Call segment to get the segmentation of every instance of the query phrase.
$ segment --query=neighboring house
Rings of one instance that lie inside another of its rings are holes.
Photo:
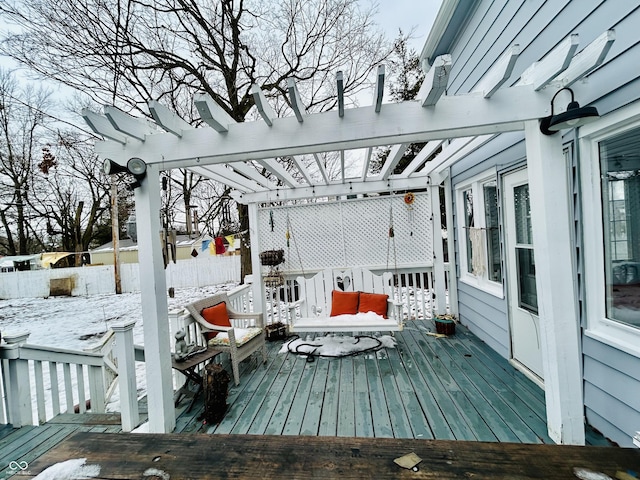
[[[202,255],[208,256],[216,253],[211,251],[211,245],[213,245],[213,240],[210,236],[204,235],[192,238],[188,235],[177,235],[176,240],[176,260],[181,260],[190,259]],[[92,265],[113,265],[114,261],[113,242],[110,242],[90,251]],[[138,244],[129,238],[119,240],[120,260],[121,263],[138,263]]]
[[[541,294],[536,288],[536,276],[542,274],[546,278],[564,275],[565,281],[552,295],[569,295],[575,303],[576,322],[568,327],[579,329],[578,364],[568,381],[576,384],[587,422],[622,446],[633,446],[632,437],[640,428],[640,68],[640,8],[636,1],[590,1],[462,0],[445,2],[422,52],[422,59],[432,63],[437,56],[450,53],[452,60],[447,95],[472,92],[490,67],[517,43],[520,54],[506,85],[512,85],[526,75],[525,69],[567,40],[572,33],[579,36],[578,52],[592,42],[614,40],[603,63],[574,85],[578,102],[596,106],[602,118],[581,128],[561,130],[568,182],[560,182],[554,192],[555,211],[532,203],[533,189],[540,189],[539,166],[528,163],[525,131],[465,139],[468,151],[434,171],[448,177],[452,189],[460,322],[545,388],[549,347],[541,338],[540,315],[547,315],[547,321],[558,322],[563,313],[557,310],[543,312]],[[537,246],[539,235],[551,238],[568,218],[571,234],[560,233],[563,242],[570,243],[565,261],[558,264],[549,258],[548,244]],[[555,112],[565,110],[571,92],[562,91],[554,101]],[[560,90],[561,83],[545,87]]]
[[[0,259],[0,272],[8,272],[24,270],[35,270],[41,268],[40,259],[40,254],[33,254],[29,255],[5,256]]]

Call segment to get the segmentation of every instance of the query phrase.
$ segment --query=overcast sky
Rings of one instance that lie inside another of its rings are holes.
[[[391,39],[396,38],[400,27],[404,33],[408,33],[415,26],[414,38],[411,42],[411,46],[419,55],[421,51],[442,2],[442,0],[378,0],[378,7],[379,12],[376,18],[377,22],[382,26],[387,36]]]

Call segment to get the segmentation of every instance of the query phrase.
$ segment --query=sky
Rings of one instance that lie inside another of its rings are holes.
[[[398,33],[398,28],[402,28],[403,32],[407,33],[415,26],[414,38],[410,43],[413,49],[419,54],[422,49],[441,4],[443,0],[378,0],[378,8],[379,12],[376,17],[377,22],[381,25],[388,37],[392,39],[396,37]]]

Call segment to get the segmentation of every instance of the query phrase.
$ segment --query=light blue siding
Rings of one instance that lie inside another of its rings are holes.
[[[521,52],[508,85],[515,84],[525,69],[542,58],[572,32],[579,34],[579,51],[609,28],[614,30],[616,39],[604,63],[589,74],[583,83],[580,105],[594,104],[603,115],[640,100],[640,6],[636,0],[562,0],[546,1],[524,0],[480,0],[472,6],[466,5],[469,16],[453,37],[448,32],[436,49],[438,54],[450,53],[453,59],[448,94],[471,92],[496,60],[514,44],[519,44]],[[583,340],[585,414],[588,422],[612,440],[623,446],[632,446],[631,436],[640,429],[640,359],[586,336]],[[509,357],[507,302],[459,281],[459,309],[461,321],[502,356]],[[498,136],[451,167],[452,187],[492,167],[499,171],[523,160],[526,155],[522,131]],[[458,240],[460,232],[454,232],[453,238]],[[456,243],[456,262],[459,257]]]

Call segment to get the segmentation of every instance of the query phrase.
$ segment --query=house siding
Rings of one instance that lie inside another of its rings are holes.
[[[460,94],[472,91],[494,62],[515,43],[520,46],[520,55],[507,86],[514,85],[528,66],[542,58],[572,32],[579,34],[579,51],[609,28],[614,30],[616,39],[604,62],[580,82],[581,92],[579,100],[582,105],[594,104],[602,116],[640,99],[640,75],[637,66],[640,59],[640,7],[636,1],[590,0],[570,1],[482,0],[474,4],[472,13],[446,51],[452,55],[453,65],[450,76],[448,94]],[[640,359],[583,334],[582,342],[585,414],[588,422],[610,439],[622,446],[633,446],[632,436],[640,427]],[[459,281],[459,309],[461,322],[504,357],[510,356],[506,299],[498,298]],[[498,136],[450,167],[453,189],[467,179],[491,168],[502,171],[525,157],[524,133],[516,132]],[[583,207],[588,213],[588,207],[579,205],[574,209],[578,214]],[[581,310],[588,316],[588,304]],[[459,232],[454,232],[454,240],[458,242]],[[460,258],[456,242],[456,262]],[[445,46],[439,45],[443,54]]]

